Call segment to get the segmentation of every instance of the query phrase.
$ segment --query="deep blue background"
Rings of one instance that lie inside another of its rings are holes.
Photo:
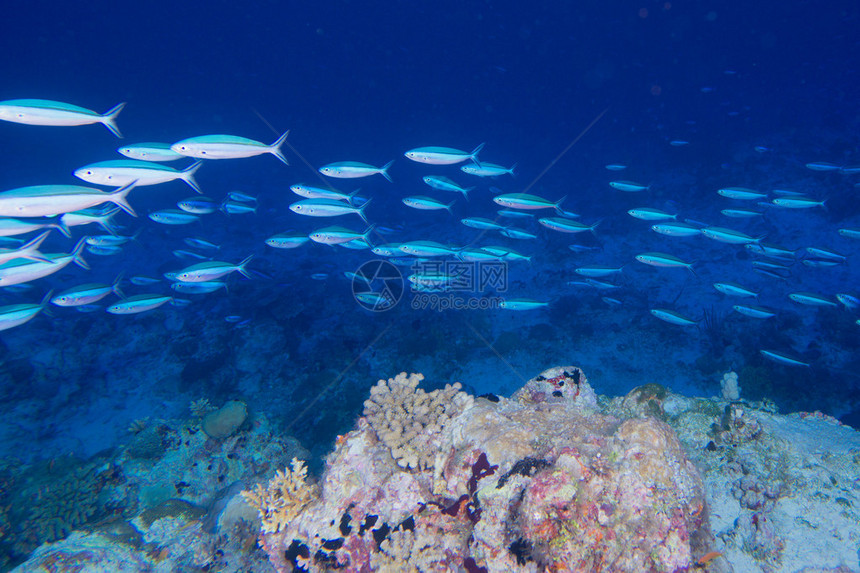
[[[313,158],[354,151],[357,145],[370,149],[397,149],[428,141],[470,142],[480,136],[520,160],[523,153],[552,157],[593,115],[610,108],[599,134],[620,137],[634,130],[683,130],[685,120],[722,123],[721,105],[743,112],[744,118],[723,133],[709,134],[711,142],[784,128],[841,127],[856,114],[858,8],[853,2],[823,5],[813,2],[713,3],[705,2],[561,2],[557,3],[443,2],[425,6],[403,3],[374,7],[362,2],[211,2],[108,3],[6,2],[0,40],[4,96],[56,98],[103,110],[122,100],[130,103],[120,122],[125,132],[141,137],[171,139],[214,124],[266,140],[270,135],[250,109],[255,108],[279,129],[290,128],[305,154]],[[57,136],[42,130],[6,133],[50,140]],[[701,94],[702,86],[715,88],[714,94]]]

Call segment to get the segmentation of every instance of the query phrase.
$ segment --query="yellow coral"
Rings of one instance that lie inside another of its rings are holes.
[[[277,471],[275,475],[269,482],[265,489],[260,483],[252,490],[241,491],[241,495],[259,514],[262,521],[262,533],[276,533],[285,528],[289,521],[297,517],[304,508],[318,497],[318,489],[316,485],[306,483],[307,467],[303,461],[293,458],[291,462],[292,469],[286,468],[282,471]]]

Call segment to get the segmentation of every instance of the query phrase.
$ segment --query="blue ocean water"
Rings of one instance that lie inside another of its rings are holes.
[[[743,398],[774,401],[783,411],[819,409],[854,425],[860,423],[858,311],[835,301],[837,292],[858,295],[858,240],[839,235],[838,228],[860,228],[860,175],[849,170],[816,171],[806,163],[860,166],[857,3],[767,2],[724,5],[708,2],[466,3],[246,3],[214,1],[205,3],[9,2],[0,25],[0,99],[37,98],[64,101],[101,112],[128,101],[117,122],[126,138],[119,140],[100,125],[60,128],[1,123],[2,190],[37,184],[79,184],[71,172],[88,163],[116,158],[119,145],[227,133],[270,143],[287,128],[288,168],[271,156],[206,162],[195,176],[205,195],[220,201],[235,190],[257,198],[256,213],[206,215],[190,226],[164,226],[146,216],[196,194],[181,181],[133,189],[128,199],[140,216],[115,215],[120,234],[138,236],[111,257],[84,252],[90,271],[71,265],[56,274],[0,294],[3,305],[36,303],[50,290],[123,277],[122,292],[174,294],[163,274],[196,263],[173,255],[192,236],[220,245],[216,259],[236,263],[253,254],[251,279],[230,275],[227,289],[204,295],[176,295],[192,301],[128,317],[56,307],[0,335],[3,454],[31,461],[71,452],[82,457],[122,444],[134,419],[186,416],[190,401],[242,399],[321,456],[354,421],[373,382],[404,370],[424,372],[430,386],[458,381],[474,393],[508,394],[549,365],[579,364],[600,393],[620,394],[649,381],[686,394],[717,396],[723,372],[738,371]],[[289,230],[306,233],[334,223],[364,232],[360,217],[312,218],[290,212],[292,184],[330,185],[372,200],[366,209],[373,244],[425,240],[457,246],[504,245],[532,258],[528,261],[504,261],[502,277],[427,296],[411,291],[405,266],[402,298],[385,311],[370,311],[356,301],[349,273],[380,257],[368,251],[310,243],[295,249],[273,249],[264,239]],[[551,209],[508,222],[537,236],[515,239],[463,226],[462,217],[498,218],[495,194],[524,192],[556,202],[589,225],[600,221],[594,233],[563,234],[537,224]],[[625,211],[639,207],[656,208],[705,225],[731,228],[797,252],[790,260],[769,260],[738,244],[658,235]],[[468,151],[483,143],[480,160],[516,168],[516,177],[476,178],[451,167],[410,162],[403,153],[420,146],[447,146]],[[777,315],[764,321],[732,312],[733,305],[751,302],[719,294],[712,283],[730,281],[749,287]],[[390,177],[324,180],[316,169],[334,161],[359,161],[379,166],[393,160]],[[608,291],[584,284],[574,269],[591,265],[624,266]],[[826,201],[825,207],[786,210],[769,203],[778,188]],[[693,263],[693,269],[653,268],[634,261],[635,255],[655,250]],[[410,210],[400,200],[414,194],[455,202],[451,212]],[[75,226],[71,240],[52,232],[41,251],[67,254],[82,235],[103,232]],[[425,175],[442,175],[474,188],[466,197],[425,186]],[[763,204],[730,200],[716,193],[725,187],[746,187],[769,193]],[[825,247],[846,256],[831,267],[810,266],[807,247]],[[654,308],[672,309],[698,322],[694,327],[669,324],[651,316]],[[834,302],[832,306],[799,305],[787,297],[796,292],[815,292]],[[549,303],[534,310],[514,311],[495,307],[505,297]],[[768,349],[794,356],[808,366],[786,366],[760,354]],[[750,220],[727,218],[720,210],[752,207],[763,214]],[[615,180],[633,180],[650,188],[629,194],[608,185]],[[755,272],[754,259],[784,264],[774,277]],[[133,286],[128,280],[138,274],[163,279],[152,286]],[[439,309],[434,304],[486,305],[489,309]],[[576,254],[568,245],[595,247]]]

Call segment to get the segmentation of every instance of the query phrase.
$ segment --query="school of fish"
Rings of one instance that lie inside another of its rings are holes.
[[[75,169],[74,176],[88,185],[41,182],[0,192],[0,275],[0,287],[14,290],[73,264],[88,270],[84,252],[102,256],[116,255],[138,235],[122,236],[113,220],[120,211],[137,218],[133,198],[137,188],[180,180],[197,194],[147,214],[152,222],[164,225],[189,225],[218,210],[229,215],[256,214],[257,198],[236,190],[220,202],[206,196],[193,176],[207,161],[238,159],[268,154],[289,165],[282,149],[290,132],[286,131],[269,144],[235,135],[205,134],[170,143],[148,142],[120,146],[121,159],[103,159]],[[507,193],[489,186],[496,209],[494,218],[471,216],[460,218],[459,224],[480,231],[469,244],[453,245],[429,238],[397,242],[386,237],[395,231],[373,216],[374,199],[358,190],[343,193],[327,182],[380,176],[392,184],[393,159],[380,166],[349,160],[319,166],[317,184],[295,183],[288,188],[297,196],[287,207],[296,217],[361,219],[362,229],[329,225],[307,233],[288,230],[260,240],[273,249],[294,249],[310,243],[367,251],[398,266],[413,268],[407,280],[414,292],[445,293],[457,283],[457,274],[428,270],[427,261],[454,260],[467,262],[530,263],[534,254],[491,243],[492,233],[527,244],[541,241],[540,228],[559,234],[597,233],[601,220],[583,223],[579,214],[564,209],[566,198],[545,198],[526,192]],[[628,209],[627,215],[648,225],[651,231],[666,237],[666,251],[680,238],[699,237],[745,250],[751,259],[749,270],[777,281],[790,281],[793,264],[818,269],[846,265],[852,253],[815,245],[791,248],[765,242],[766,236],[753,236],[732,227],[731,221],[755,220],[782,210],[826,209],[826,200],[790,190],[763,191],[739,186],[727,186],[714,191],[727,201],[721,213],[728,222],[713,225],[647,206]],[[431,216],[417,211],[444,212],[450,218],[457,202],[467,206],[486,201],[473,193],[481,181],[514,180],[516,165],[505,166],[482,160],[483,143],[469,150],[435,146],[417,147],[402,153],[408,160],[425,165],[430,172],[422,177],[427,193],[402,196],[402,204],[416,212],[414,217]],[[103,310],[114,315],[138,314],[170,304],[181,307],[191,302],[156,288],[163,279],[132,274],[127,280],[135,286],[151,286],[156,291],[126,296],[121,287],[126,278],[120,272],[112,284],[83,283],[45,294],[38,303],[0,306],[0,331],[32,321],[48,304],[90,312]],[[220,246],[201,237],[189,237],[171,254],[192,264],[164,275],[172,292],[180,294],[204,294],[228,289],[228,279],[234,272],[253,280],[252,254],[237,262],[214,260]],[[103,114],[67,103],[36,99],[0,100],[0,121],[43,126],[75,126],[101,124],[118,137],[123,137],[115,120],[126,104],[121,103]],[[626,265],[634,261],[668,274],[680,268],[695,276],[696,262],[682,259],[667,251],[632,253],[629,259],[577,266],[567,286],[593,289],[602,294],[622,287],[614,279],[622,276]],[[712,283],[713,289],[733,301],[732,310],[750,319],[767,321],[780,311],[757,302],[768,294],[728,279]],[[793,304],[814,308],[840,308],[855,315],[860,309],[860,298],[847,287],[839,292],[791,292],[787,297]],[[39,248],[53,230],[71,239],[72,227],[95,224],[105,233],[82,236],[68,252],[44,253]],[[370,279],[344,268],[343,276],[368,288],[355,293],[356,299],[381,311],[393,304],[391,298],[373,291]],[[497,306],[504,310],[527,311],[551,307],[552,298],[505,297]],[[670,308],[649,308],[652,317],[677,327],[697,326],[703,321]],[[810,363],[781,348],[760,348],[761,356],[783,365],[809,367]],[[647,197],[653,185],[615,178],[606,185],[615,192]],[[805,167],[814,172],[836,172],[848,177],[860,172],[860,167],[813,161]],[[843,227],[832,233],[849,244],[860,239],[860,228]],[[569,244],[574,253],[599,253],[597,245]],[[609,307],[624,305],[624,301],[614,296],[600,297]],[[625,172],[627,165],[615,163],[604,166],[610,172]],[[183,160],[192,161],[181,170],[165,164]],[[106,307],[98,304],[112,294],[118,298]],[[688,146],[688,141],[672,140],[672,147]],[[37,232],[29,241],[17,237]],[[325,278],[325,273],[315,273],[312,278]]]

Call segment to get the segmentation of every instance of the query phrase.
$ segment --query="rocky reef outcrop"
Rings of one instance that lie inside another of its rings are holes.
[[[376,385],[355,430],[339,438],[334,452],[329,456],[318,497],[282,529],[261,534],[262,543],[278,571],[533,571],[556,570],[605,571],[676,571],[688,569],[711,550],[702,480],[670,426],[655,417],[621,417],[600,412],[596,395],[581,369],[572,366],[549,369],[530,381],[512,397],[467,397],[452,386],[429,394],[418,388],[419,376],[402,374]]]

